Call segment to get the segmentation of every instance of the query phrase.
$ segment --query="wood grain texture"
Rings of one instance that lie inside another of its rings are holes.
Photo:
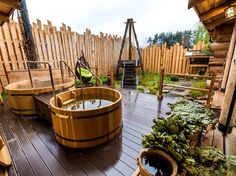
[[[51,112],[53,126],[55,133],[56,138],[58,142],[65,146],[75,148],[83,148],[96,146],[112,139],[121,132],[122,124],[122,108],[121,104],[122,96],[119,92],[113,89],[100,87],[91,87],[93,88],[74,89],[76,90],[64,92],[57,95],[58,106],[54,106],[55,102],[54,98],[50,99]],[[107,99],[107,96],[113,97],[113,103],[107,106],[95,109],[87,110],[72,110],[62,109],[60,106],[72,100],[81,100],[81,96],[91,98],[95,95],[99,96],[100,99]]]
[[[10,84],[7,86],[5,88],[8,98],[9,104],[13,112],[17,114],[26,114],[24,115],[36,114],[35,104],[33,96],[37,94],[47,93],[48,92],[52,92],[52,89],[50,81],[46,80],[35,80],[33,83],[34,87],[32,89],[30,83],[30,82],[31,81],[27,80],[25,81],[21,81]],[[62,79],[56,78],[54,79],[55,89],[56,90],[58,90],[68,88],[74,85],[74,79],[68,78],[64,80],[64,85],[61,80]]]

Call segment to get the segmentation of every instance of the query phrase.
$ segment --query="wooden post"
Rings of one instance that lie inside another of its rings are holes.
[[[131,34],[131,27],[133,23],[133,19],[128,19],[127,22],[129,26],[128,29],[129,27],[129,38],[128,36],[129,45],[128,43],[129,49],[129,60],[132,60],[132,47]]]
[[[160,81],[158,95],[158,100],[162,100],[163,98],[163,88],[164,74],[164,69],[162,68],[160,72]]]
[[[227,83],[228,77],[229,77],[230,67],[233,56],[233,52],[235,47],[236,37],[236,21],[235,19],[234,26],[230,42],[229,51],[228,49],[226,64],[225,66],[223,79],[221,87],[222,92],[223,91],[225,91]]]
[[[3,99],[0,93],[0,104],[3,105],[4,103]],[[1,142],[0,144],[0,150],[1,148]]]
[[[96,79],[96,86],[100,85],[99,80],[97,77],[98,77],[98,67],[96,63],[95,70],[95,75],[97,76]]]
[[[233,58],[230,65],[229,76],[227,82],[225,93],[222,106],[219,122],[219,123],[218,127],[220,131],[227,132],[225,131],[231,132],[230,127],[232,130],[232,125],[231,127],[227,125],[227,120],[228,122],[228,124],[234,124],[231,122],[235,121],[236,117],[235,116],[231,118],[229,115],[231,105],[235,99],[233,98],[235,93],[236,81],[236,48],[235,46],[233,54]],[[227,119],[230,118],[230,120]]]
[[[209,88],[207,100],[206,105],[206,107],[210,108],[211,106],[211,98],[214,87],[215,79],[216,76],[214,72],[211,79],[210,87]]]
[[[113,83],[115,83],[114,78],[114,66],[113,68],[112,66],[110,75],[111,83],[111,87],[114,88],[115,88],[115,84]]]

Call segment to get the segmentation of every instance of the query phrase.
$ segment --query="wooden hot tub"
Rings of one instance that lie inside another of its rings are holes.
[[[10,84],[5,87],[6,92],[8,96],[9,105],[10,105],[12,111],[17,114],[27,115],[36,114],[35,104],[33,96],[39,94],[45,93],[53,91],[50,80],[44,80],[37,79],[33,80],[33,89],[31,86],[30,80],[21,81],[13,83]],[[74,85],[74,79],[70,78],[64,78],[64,84],[60,78],[55,78],[54,81],[55,90],[59,90],[63,88],[68,88]]]
[[[56,96],[56,105],[53,97],[50,101],[52,120],[56,139],[59,143],[65,146],[73,148],[83,148],[96,146],[100,144],[104,143],[110,140],[116,136],[121,131],[122,125],[122,96],[120,92],[116,90],[108,88],[100,87],[92,87],[88,88],[83,88],[65,92],[61,93]],[[100,106],[103,99],[105,103],[104,106]]]

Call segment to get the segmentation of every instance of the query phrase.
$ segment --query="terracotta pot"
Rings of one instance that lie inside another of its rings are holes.
[[[144,158],[148,156],[150,157],[151,155],[153,162],[153,157],[155,159],[154,161],[161,163],[164,166],[163,169],[168,170],[168,175],[173,176],[177,176],[178,171],[178,167],[176,161],[169,155],[163,151],[158,149],[144,149],[146,150],[142,150],[137,158],[140,171],[140,176],[154,176],[152,172],[151,174],[146,168],[144,165]]]

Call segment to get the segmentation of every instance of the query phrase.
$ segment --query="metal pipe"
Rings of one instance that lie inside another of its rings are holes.
[[[48,63],[50,76],[51,80],[51,83],[53,90],[54,103],[56,103],[54,105],[56,106],[57,105],[56,101],[57,103],[56,98],[55,89],[54,84],[52,72],[51,65],[52,64]]]
[[[27,61],[27,67],[29,75],[31,86],[32,89],[33,87],[33,83],[30,69],[30,62],[32,61]]]
[[[35,63],[40,64],[47,64],[49,67],[49,72],[51,81],[51,85],[53,90],[53,94],[55,105],[56,107],[56,99],[55,90],[53,78],[52,72],[52,68],[50,63],[45,61],[27,61],[27,64],[29,75],[32,88],[33,88],[32,76],[31,75],[30,68],[30,64],[34,63],[37,64]]]
[[[75,74],[66,62],[62,60],[60,60],[60,67],[62,79],[62,80],[64,84],[64,74],[62,68],[62,63],[66,64],[65,65],[73,75],[75,78],[76,80],[76,75]]]

